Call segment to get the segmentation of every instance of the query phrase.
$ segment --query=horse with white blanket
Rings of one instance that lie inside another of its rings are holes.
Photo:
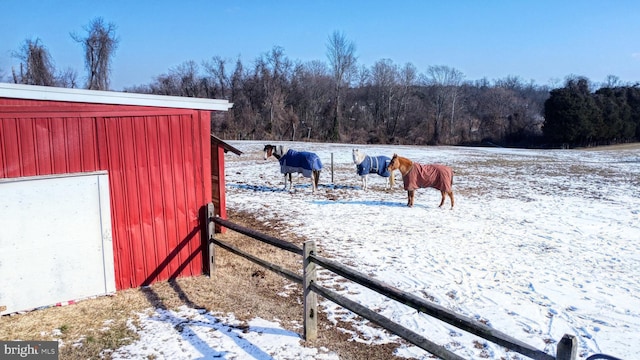
[[[361,177],[363,190],[367,190],[368,187],[367,180],[369,174],[376,174],[380,176],[389,178],[388,185],[388,189],[392,189],[395,183],[394,170],[389,171],[388,166],[391,160],[389,157],[380,155],[381,156],[370,156],[358,149],[352,149],[352,155],[354,163],[356,166],[356,172]]]

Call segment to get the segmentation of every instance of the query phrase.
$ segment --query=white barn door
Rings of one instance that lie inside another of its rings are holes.
[[[0,315],[115,292],[115,282],[108,179],[106,172],[8,179],[0,179]]]

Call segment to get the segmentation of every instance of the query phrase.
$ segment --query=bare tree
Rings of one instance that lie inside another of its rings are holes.
[[[392,103],[395,99],[395,90],[398,76],[398,69],[391,59],[383,59],[378,61],[373,65],[371,73],[372,89],[375,95],[374,124],[376,128],[388,126],[391,117]]]
[[[202,79],[199,75],[199,67],[195,61],[187,61],[170,69],[168,74],[163,74],[157,77],[155,83],[150,86],[151,93],[155,94],[176,96],[193,97],[202,97],[206,91],[202,83]]]
[[[499,142],[503,139],[509,130],[509,117],[513,112],[511,106],[515,102],[516,98],[513,91],[505,87],[494,86],[486,89],[479,94],[478,98],[479,104],[478,115],[481,122],[480,130],[483,141]]]
[[[237,138],[242,139],[248,136],[249,131],[255,130],[255,112],[251,105],[251,100],[248,95],[246,89],[246,82],[248,81],[249,75],[245,73],[244,67],[240,59],[236,60],[235,68],[230,78],[231,94],[229,99],[233,101],[234,105],[228,114],[232,114],[233,118],[230,123],[231,129]]]
[[[73,68],[68,68],[63,71],[56,76],[56,82],[58,86],[68,88],[78,88],[77,77],[77,73]]]
[[[449,123],[450,135],[453,127],[458,91],[464,75],[459,71],[453,68],[441,65],[439,66],[430,66],[427,71],[429,77],[428,82],[435,91],[434,103],[435,107],[434,122],[434,134],[431,142],[436,144],[440,143],[443,129],[443,122],[446,111],[450,109],[450,119]]]
[[[206,71],[211,77],[212,81],[215,85],[214,86],[214,90],[211,97],[214,98],[229,99],[230,96],[231,82],[230,76],[227,74],[226,67],[227,61],[219,56],[214,56],[209,63],[205,61],[203,65]]]
[[[171,69],[170,74],[176,79],[178,86],[178,96],[193,97],[199,97],[201,88],[199,78],[199,69],[198,65],[195,61],[191,60],[183,63]]]
[[[85,67],[88,73],[87,83],[86,85],[87,89],[98,90],[109,90],[109,77],[111,70],[111,62],[118,45],[119,41],[115,34],[116,27],[113,23],[105,24],[103,18],[99,17],[91,21],[89,25],[84,28],[88,35],[84,38],[76,34],[71,34],[71,36],[76,42],[81,43],[84,48],[85,54]]]
[[[418,75],[416,67],[411,63],[407,63],[399,70],[398,79],[398,88],[396,91],[397,97],[396,106],[396,110],[391,120],[390,137],[395,137],[399,123],[403,123],[406,116],[408,104],[410,100],[410,92],[412,87],[416,85]]]
[[[371,71],[364,65],[363,65],[358,68],[357,68],[355,76],[356,78],[356,87],[362,88],[368,85],[368,84],[371,80]]]
[[[333,74],[335,94],[335,111],[333,123],[330,136],[330,139],[336,141],[340,140],[341,117],[342,117],[341,109],[342,105],[342,93],[343,89],[348,87],[351,77],[356,69],[355,44],[347,39],[341,32],[335,31],[329,38],[327,46],[327,55]]]
[[[14,83],[33,85],[52,86],[56,86],[55,70],[48,50],[41,44],[39,39],[33,40],[27,39],[19,52],[12,54],[21,61],[19,71],[12,69],[13,79]]]
[[[292,63],[286,56],[282,47],[276,46],[269,52],[264,54],[256,60],[255,72],[256,78],[261,87],[261,91],[263,95],[263,101],[261,105],[264,111],[263,117],[265,121],[266,131],[270,133],[278,138],[282,138],[286,133],[293,133],[298,119],[292,116],[291,109],[287,110],[287,106],[289,93],[289,83],[291,78],[292,68]]]
[[[602,87],[614,88],[615,87],[622,86],[623,84],[619,77],[614,75],[607,75],[603,84],[602,83]]]
[[[179,88],[179,81],[174,75],[170,74],[162,74],[157,77],[154,83],[150,85],[150,90],[152,94],[163,95],[167,95],[178,96],[180,92]]]
[[[300,123],[302,130],[301,137],[311,138],[312,133],[317,136],[322,125],[322,120],[325,116],[330,105],[332,93],[332,83],[326,63],[316,60],[297,66],[292,78],[292,83],[296,84],[295,88],[300,99],[297,104]]]

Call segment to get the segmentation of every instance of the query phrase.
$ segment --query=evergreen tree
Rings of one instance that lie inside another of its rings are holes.
[[[553,143],[560,143],[574,145],[589,145],[595,136],[596,126],[599,121],[599,111],[594,99],[589,90],[589,85],[587,80],[583,78],[578,78],[580,79],[567,81],[567,85],[563,88],[552,90],[544,106],[545,121],[543,127],[543,132],[546,138]]]

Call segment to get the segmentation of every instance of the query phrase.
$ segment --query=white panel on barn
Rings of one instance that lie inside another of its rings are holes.
[[[111,229],[108,177],[106,172],[89,173],[7,179],[0,179],[0,315],[115,292],[114,262]]]

